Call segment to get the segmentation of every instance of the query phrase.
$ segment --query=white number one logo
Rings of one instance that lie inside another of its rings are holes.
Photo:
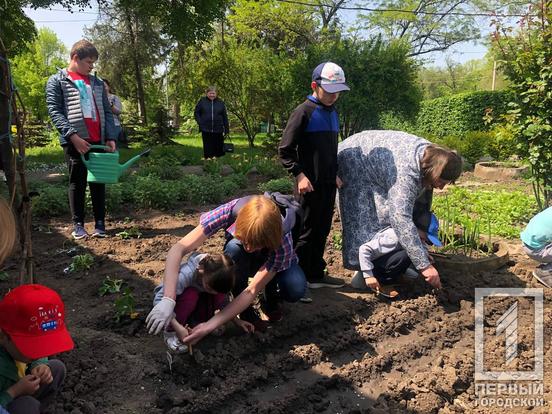
[[[510,364],[517,356],[518,351],[517,340],[517,336],[518,322],[517,324],[518,309],[517,300],[500,318],[497,323],[496,334],[497,336],[504,333],[505,337],[505,341],[506,355],[505,353],[506,364]]]

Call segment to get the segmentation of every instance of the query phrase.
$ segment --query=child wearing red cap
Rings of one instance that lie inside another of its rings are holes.
[[[47,360],[48,356],[73,349],[74,344],[66,328],[64,320],[64,304],[56,292],[44,286],[32,284],[17,287],[8,293],[0,303],[0,405],[8,410],[10,414],[38,414],[44,411],[45,406],[53,399],[63,384],[66,370],[64,364],[57,359]]]

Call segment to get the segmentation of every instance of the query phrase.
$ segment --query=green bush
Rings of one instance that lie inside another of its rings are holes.
[[[508,159],[517,154],[518,149],[515,137],[511,127],[506,125],[499,125],[494,127],[492,131],[494,134],[494,139],[489,143],[488,150],[489,155],[495,159],[503,161]]]
[[[279,192],[285,194],[289,194],[293,193],[294,183],[291,177],[282,177],[284,178],[274,179],[270,180],[264,183],[259,184],[258,189],[262,192]]]
[[[489,155],[489,146],[495,141],[495,135],[493,132],[475,131],[471,131],[459,136],[448,136],[441,138],[435,138],[430,140],[437,144],[442,145],[455,150],[469,162],[473,164],[478,161],[481,157]]]
[[[511,100],[511,93],[504,91],[478,91],[453,95],[425,101],[422,102],[416,121],[416,131],[422,136],[428,135],[442,137],[450,135],[460,136],[470,131],[486,131],[490,128],[483,120],[484,116],[489,115],[496,119],[502,114],[506,113],[508,104]]]
[[[69,212],[69,205],[67,191],[67,187],[57,185],[53,185],[41,184],[43,185],[35,186],[35,190],[40,194],[32,199],[32,204],[33,214],[40,217],[50,217],[61,216]]]
[[[142,176],[154,176],[164,180],[178,180],[184,175],[178,159],[174,156],[168,156],[164,159],[160,158],[154,158],[142,163],[136,174]]]
[[[172,181],[165,181],[153,176],[146,177],[137,177],[134,183],[129,183],[133,185],[132,194],[132,200],[136,206],[146,208],[172,208],[177,204],[178,196],[177,185],[176,187]]]
[[[121,207],[123,203],[123,184],[119,183],[106,186],[106,199],[105,206],[107,212],[111,213],[120,211]]]

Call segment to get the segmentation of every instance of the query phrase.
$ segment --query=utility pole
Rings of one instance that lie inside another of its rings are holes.
[[[493,64],[492,81],[492,85],[491,90],[494,91],[495,91],[496,73],[497,64],[496,60],[493,60]]]

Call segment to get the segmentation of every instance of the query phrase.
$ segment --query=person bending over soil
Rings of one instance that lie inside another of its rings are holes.
[[[403,132],[393,131],[364,131],[348,138],[340,143],[338,149],[339,175],[344,183],[339,192],[340,209],[343,231],[343,259],[345,267],[352,270],[360,270],[358,253],[360,246],[373,238],[376,233],[390,226],[396,234],[404,250],[397,263],[397,257],[379,258],[381,267],[388,268],[393,267],[400,273],[412,263],[415,267],[434,288],[441,288],[439,273],[431,263],[413,220],[414,204],[419,194],[425,189],[441,188],[457,179],[462,171],[462,161],[459,155],[452,151],[435,145],[424,139]],[[393,263],[381,263],[381,262],[392,259]]]
[[[164,341],[169,349],[176,352],[184,352],[187,348],[182,342],[189,332],[189,328],[208,320],[218,311],[228,304],[230,299],[228,295],[235,283],[235,267],[232,259],[225,255],[219,254],[202,254],[195,252],[190,255],[188,260],[180,266],[176,290],[176,297],[174,305],[174,315],[167,330],[164,331]],[[164,302],[156,311],[149,314],[146,322],[150,328],[150,334],[158,330],[159,326],[163,326],[163,319],[156,316],[160,309],[167,307],[173,307],[173,300],[169,298],[164,298],[165,290],[163,282],[154,291],[154,306]],[[235,318],[233,322],[247,332],[252,332],[255,328],[248,322]]]
[[[299,264],[293,248],[292,227],[287,219],[289,214],[283,217],[277,204],[266,196],[249,196],[233,200],[201,215],[199,225],[173,246],[169,251],[166,262],[164,281],[164,296],[148,315],[149,327],[156,325],[154,333],[158,333],[170,323],[176,303],[178,274],[183,257],[197,248],[207,239],[221,229],[225,231],[226,239],[224,253],[232,259],[236,268],[236,282],[233,292],[235,299],[206,322],[198,324],[182,342],[188,344],[194,344],[213,331],[240,314],[240,319],[251,322],[257,330],[265,330],[266,322],[261,320],[251,305],[258,294],[265,290],[261,303],[263,311],[268,317],[269,321],[274,322],[282,319],[281,301],[296,302],[303,296],[306,288],[306,278]],[[248,284],[250,276],[253,280]]]

